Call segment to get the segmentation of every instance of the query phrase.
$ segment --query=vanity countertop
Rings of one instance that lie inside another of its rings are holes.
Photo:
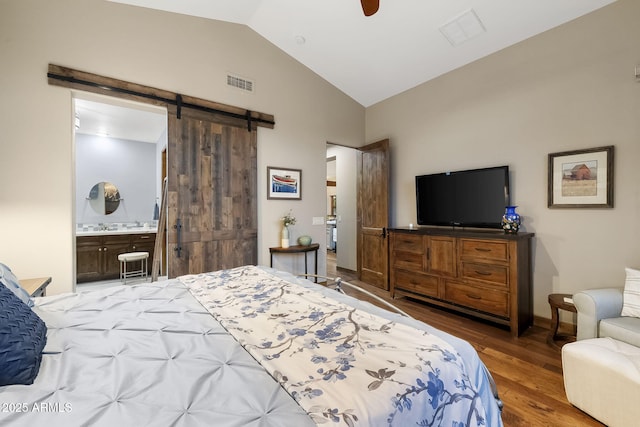
[[[79,229],[76,230],[76,236],[95,236],[112,235],[135,234],[142,234],[157,233],[157,227],[140,227],[135,227],[118,229],[108,230],[94,230],[91,228],[87,230],[83,230]]]

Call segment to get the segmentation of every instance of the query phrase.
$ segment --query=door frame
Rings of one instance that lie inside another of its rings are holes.
[[[76,90],[71,90],[73,115],[76,113],[76,100],[80,99],[112,106],[144,111],[157,110],[164,110],[164,115],[168,120],[168,112],[166,108],[151,104],[146,104],[131,100],[124,97],[117,97],[106,95],[99,95],[92,92],[88,92]],[[77,262],[75,254],[77,253],[77,246],[76,242],[77,230],[75,225],[78,219],[76,215],[77,207],[76,201],[77,185],[77,176],[74,168],[72,190],[72,208],[73,234],[72,249],[74,253],[73,260],[73,291],[76,292],[77,280]],[[73,165],[77,160],[76,155],[77,151],[76,146],[77,142],[75,128],[72,133],[72,141]],[[86,284],[91,282],[82,282]]]
[[[336,262],[342,262],[341,268],[346,274],[357,275],[357,235],[356,231],[357,195],[356,187],[357,183],[357,155],[358,149],[350,146],[327,141],[324,162],[325,164],[335,154],[338,177],[336,183],[338,208],[336,213],[338,219],[336,223],[338,238],[338,249],[336,255]],[[329,200],[327,196],[325,209],[328,213]],[[336,149],[333,154],[328,154],[332,147]]]
[[[361,242],[360,244],[361,237],[358,232],[358,202],[357,201],[353,211],[354,219],[353,241],[355,254],[349,260],[354,263],[353,270],[348,270],[358,275],[358,277],[362,277],[360,259],[360,252]],[[331,142],[327,142],[327,149],[332,146],[352,150],[356,155],[356,159],[349,159],[354,162],[349,166],[352,170],[357,171],[358,165],[358,156],[361,151],[369,148],[373,148],[382,144],[386,144],[387,158],[387,168],[390,173],[390,166],[388,140],[383,140],[361,147],[354,147]],[[360,190],[358,186],[358,173],[356,172],[353,177],[353,182],[342,183],[336,183],[337,187],[344,185],[353,185],[357,188],[355,196],[356,200],[360,201]],[[389,207],[390,204],[388,194],[387,195],[387,218],[385,227],[385,232],[389,225],[390,210]],[[387,194],[390,184],[390,176],[387,172],[386,182]],[[338,236],[339,247],[344,247],[344,245],[340,246],[340,240],[344,241],[344,233]],[[386,260],[386,276],[388,277],[388,256],[383,256]],[[383,279],[386,283],[385,287],[388,288],[388,279]],[[325,162],[329,158],[325,151]],[[341,214],[339,207],[337,214]],[[344,206],[343,202],[340,206]],[[340,256],[338,251],[338,258]]]

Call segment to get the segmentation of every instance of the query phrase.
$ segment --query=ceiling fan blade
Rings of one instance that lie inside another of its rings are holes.
[[[374,14],[378,11],[379,7],[379,0],[361,0],[361,3],[365,16],[370,16]]]

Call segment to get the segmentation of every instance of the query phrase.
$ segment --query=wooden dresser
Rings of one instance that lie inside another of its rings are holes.
[[[513,335],[517,336],[533,324],[531,250],[533,233],[506,234],[501,231],[474,231],[434,228],[393,228],[389,230],[390,258],[390,287],[392,298],[407,296],[508,326]]]

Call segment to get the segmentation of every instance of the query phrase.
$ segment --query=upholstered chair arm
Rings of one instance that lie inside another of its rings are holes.
[[[581,291],[573,295],[573,300],[577,310],[577,340],[599,337],[598,330],[600,319],[619,317],[621,313],[623,305],[623,288],[604,288],[602,289],[593,289]]]

